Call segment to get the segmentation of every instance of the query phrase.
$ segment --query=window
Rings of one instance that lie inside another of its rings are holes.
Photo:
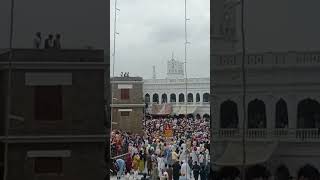
[[[62,120],[62,90],[61,86],[35,86],[34,103],[35,115],[35,119],[38,120],[52,121],[57,120]]]
[[[34,172],[37,174],[45,174],[49,173],[56,174],[61,174],[62,172],[62,157],[39,157],[34,159]]]
[[[121,114],[121,116],[129,116],[130,112],[128,111],[122,111]]]
[[[126,100],[129,99],[130,95],[129,97],[129,89],[121,89],[121,98],[122,100]]]

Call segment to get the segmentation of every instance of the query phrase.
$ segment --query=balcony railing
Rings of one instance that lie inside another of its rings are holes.
[[[260,128],[262,129],[247,129],[245,133],[246,139],[246,140],[250,141],[251,140],[266,140],[287,141],[320,141],[320,129],[315,128],[309,129],[290,129],[286,128],[280,129],[264,129]],[[242,139],[242,129],[216,129],[214,130],[213,131],[213,138],[216,140],[238,140]]]

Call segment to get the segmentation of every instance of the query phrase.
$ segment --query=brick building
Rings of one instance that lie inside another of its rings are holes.
[[[105,165],[104,158],[107,135],[104,125],[106,118],[104,103],[105,90],[104,73],[109,70],[109,64],[104,63],[104,52],[100,50],[58,50],[12,49],[12,62],[10,106],[10,119],[7,134],[5,133],[7,118],[5,109],[7,100],[9,51],[1,51],[0,56],[0,93],[1,141],[0,152],[4,155],[4,144],[8,143],[7,164],[2,155],[0,159],[2,167],[1,172],[7,167],[7,179],[13,180],[28,179],[57,179],[66,180],[75,179],[79,180],[98,179],[103,179],[105,175]]]
[[[144,108],[145,106],[143,98],[143,79],[140,77],[115,77],[111,79],[111,83],[113,95],[113,102],[111,106],[112,110],[112,123],[113,129],[119,129],[136,133],[143,133],[143,128]]]

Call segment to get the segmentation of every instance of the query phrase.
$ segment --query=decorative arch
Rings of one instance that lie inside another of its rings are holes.
[[[297,127],[300,128],[320,128],[320,104],[316,100],[310,99],[303,99],[305,100],[302,100],[298,103],[297,116],[298,119],[297,124],[298,122]]]
[[[280,165],[276,170],[274,174],[275,174],[275,180],[285,180],[290,179],[290,173],[288,168],[284,165]]]
[[[150,96],[147,92],[147,94],[145,94],[145,103],[150,103]]]
[[[170,101],[171,103],[175,103],[176,101],[176,94],[172,93],[171,95],[170,93]]]
[[[159,103],[159,96],[156,92],[154,95],[153,93],[153,102],[155,103]]]
[[[210,115],[209,114],[205,114],[204,113],[203,118],[209,120],[210,119]]]
[[[203,102],[210,102],[209,99],[210,96],[209,93],[204,93],[203,96]]]
[[[179,96],[179,102],[185,102],[184,94],[182,93],[180,93]]]
[[[307,164],[305,165],[299,169],[298,174],[298,179],[302,177],[302,176],[306,178],[307,179],[313,180],[314,179],[319,179],[320,174],[318,170],[318,169],[313,166],[309,164]]]
[[[276,115],[275,119],[276,121],[275,125],[276,123],[276,128],[287,128],[288,126],[288,116],[287,103],[281,98],[276,104]]]
[[[226,101],[224,101],[220,106],[220,124],[221,128],[238,128],[239,119],[238,116],[238,112],[237,105],[234,101],[228,100]]]
[[[200,102],[200,94],[198,92],[196,95],[196,102]]]
[[[266,112],[265,103],[261,100],[256,99],[251,101],[250,101],[248,105],[248,128],[266,128]]]
[[[240,171],[237,167],[233,166],[223,166],[225,167],[221,167],[218,172],[220,178],[223,179],[237,179],[235,178],[239,177],[240,173]]]
[[[270,171],[268,170],[266,166],[259,164],[251,166],[249,166],[246,170],[246,178],[244,179],[251,180],[260,178],[265,179],[269,179],[269,178],[271,175]]]
[[[167,94],[165,93],[163,93],[161,97],[161,103],[167,103]]]
[[[193,94],[192,93],[188,93],[188,102],[193,102]]]

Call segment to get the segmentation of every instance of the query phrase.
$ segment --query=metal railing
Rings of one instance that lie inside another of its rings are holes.
[[[245,133],[247,140],[268,140],[290,141],[319,141],[320,143],[320,129],[316,128],[306,129],[299,129],[279,128],[269,129],[265,128],[261,128],[259,129],[247,129]],[[233,140],[241,139],[242,131],[242,129],[239,129],[236,128],[232,129],[214,129],[213,132],[213,138],[217,140],[226,140],[235,139]]]

